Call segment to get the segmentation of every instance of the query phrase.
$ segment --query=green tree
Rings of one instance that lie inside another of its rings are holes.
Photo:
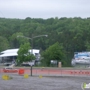
[[[15,47],[16,48],[19,47],[20,45],[29,42],[29,40],[27,38],[23,38],[22,36],[24,36],[22,32],[19,32],[12,34],[12,36],[10,37],[11,47]],[[21,37],[20,37],[21,36]]]
[[[90,42],[86,42],[85,47],[86,45],[86,50],[89,51],[90,51]]]
[[[1,40],[0,47],[0,51],[2,51],[9,48],[9,43],[7,39],[7,38],[0,36],[0,42]]]
[[[25,44],[21,45],[19,50],[18,51],[17,64],[19,65],[23,62],[31,61],[31,60],[35,59],[35,56],[29,52],[30,48],[30,44],[28,43],[23,43]]]
[[[45,65],[50,66],[50,61],[53,60],[57,60],[59,62],[60,60],[63,64],[64,60],[62,59],[65,57],[64,52],[62,45],[61,46],[58,42],[54,44],[47,49],[46,50],[42,55],[44,59],[43,58],[42,63],[47,64]]]

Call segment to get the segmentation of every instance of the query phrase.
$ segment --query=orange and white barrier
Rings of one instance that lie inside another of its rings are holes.
[[[33,68],[32,71],[32,75],[44,75],[42,76],[47,75],[51,76],[49,75],[54,76],[62,76],[66,75],[71,76],[90,76],[90,70],[82,70],[70,69],[72,70],[68,69],[64,70],[66,69],[48,69],[50,68],[46,69],[47,68],[41,69],[37,69]],[[1,73],[17,73],[19,75],[30,74],[31,73],[30,69],[4,69],[0,70]]]
[[[5,73],[16,73],[20,75],[24,75],[25,70],[23,69],[3,69],[1,70],[0,71],[0,72]]]
[[[16,69],[3,69],[3,72],[6,73],[17,73],[19,71]]]

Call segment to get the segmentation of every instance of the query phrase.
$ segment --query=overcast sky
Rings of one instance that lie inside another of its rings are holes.
[[[0,0],[0,17],[11,18],[15,18],[24,19],[28,17],[35,18],[41,18],[45,19],[53,17],[53,18],[56,17],[60,18],[63,17],[78,17],[85,18],[90,17],[90,0]]]

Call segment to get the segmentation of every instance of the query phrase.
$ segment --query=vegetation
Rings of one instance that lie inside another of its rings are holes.
[[[75,52],[88,51],[90,50],[90,18],[79,18],[81,17],[69,18],[64,17],[62,18],[57,18],[59,17],[53,18],[44,19],[38,18],[32,18],[28,17],[25,19],[12,19],[0,18],[0,41],[1,39],[0,51],[2,51],[6,49],[13,48],[19,48],[21,44],[23,44],[29,42],[31,43],[31,41],[27,40],[24,38],[17,38],[17,35],[23,35],[29,37],[31,37],[33,33],[34,36],[41,35],[43,35],[48,34],[48,38],[44,37],[35,38],[33,42],[33,48],[39,49],[43,52],[44,50],[45,52],[52,47],[57,41],[60,45],[60,47],[63,47],[63,51],[65,52],[62,52],[65,58],[65,60],[64,60],[67,66],[70,66],[70,62],[73,56],[74,51]],[[61,60],[61,59],[62,58],[58,59]]]
[[[59,43],[56,43],[54,44],[47,49],[45,51],[42,56],[43,56],[44,59],[42,59],[43,64],[45,65],[46,64],[47,66],[51,66],[50,65],[51,60],[57,60],[59,62],[64,62],[64,55],[65,57],[64,53],[63,48],[60,44],[59,46]]]
[[[19,50],[18,51],[17,64],[20,65],[21,63],[30,61],[36,58],[35,57],[32,53],[29,52],[30,48],[30,44],[28,43],[23,43],[25,44],[21,45]]]

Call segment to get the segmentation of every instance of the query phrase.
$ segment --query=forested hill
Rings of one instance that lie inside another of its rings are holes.
[[[86,51],[90,50],[90,18],[87,18],[83,19],[79,17],[71,18],[65,18],[67,17],[61,18],[54,18],[44,19],[38,18],[40,19],[35,18],[31,18],[27,17],[26,19],[14,19],[0,18],[0,47],[0,51],[10,48],[18,48],[22,42],[26,41],[26,40],[19,38],[17,38],[17,35],[23,35],[28,37],[40,35],[46,35],[47,33],[48,37],[47,38],[45,37],[35,38],[33,42],[33,48],[38,48],[42,50],[44,50],[55,43],[58,42],[63,46],[66,52],[66,53],[73,54],[73,52],[80,51]]]

